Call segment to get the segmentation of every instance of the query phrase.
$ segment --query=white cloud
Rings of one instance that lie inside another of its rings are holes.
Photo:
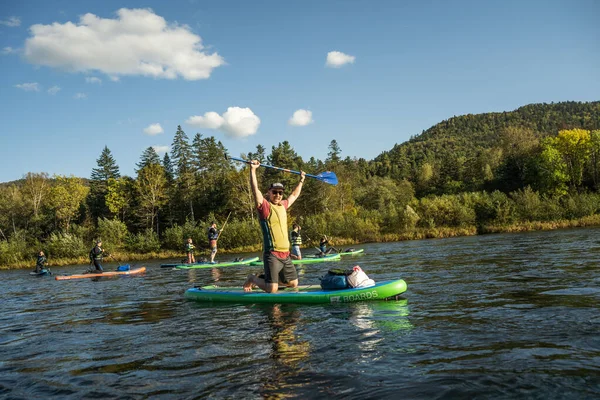
[[[99,84],[103,83],[101,82],[103,81],[99,78],[95,77],[85,77],[85,79],[86,83]]]
[[[75,99],[85,99],[87,98],[87,94],[83,93],[77,93],[72,97]]]
[[[48,89],[47,92],[52,95],[54,95],[60,91],[61,89],[60,87],[55,85]]]
[[[155,123],[146,127],[143,131],[148,135],[152,136],[164,133],[164,130],[160,124],[161,123]]]
[[[250,136],[256,133],[260,125],[260,118],[254,114],[250,108],[230,107],[222,116],[215,112],[208,112],[201,116],[193,116],[185,120],[187,124],[198,127],[212,129],[217,129],[225,133],[226,137],[239,138]]]
[[[21,21],[19,17],[13,16],[12,16],[5,20],[0,20],[0,25],[4,25],[10,27],[17,27],[21,25]]]
[[[123,8],[118,10],[115,19],[102,18],[90,13],[81,16],[78,23],[68,22],[61,24],[57,22],[50,25],[37,24],[30,27],[31,36],[26,40],[24,54],[31,63],[76,72],[98,71],[107,75],[113,80],[125,75],[139,75],[157,78],[175,79],[181,77],[188,80],[208,79],[214,69],[225,64],[224,59],[216,53],[209,54],[205,51],[201,37],[193,33],[188,25],[168,24],[164,18],[155,14],[151,9],[129,9]]]
[[[292,117],[288,120],[288,124],[294,126],[305,126],[310,124],[314,122],[312,118],[312,111],[301,109],[295,111]]]
[[[356,57],[337,51],[332,51],[327,54],[326,66],[334,68],[339,68],[346,64],[350,63],[354,63]]]
[[[155,145],[151,147],[160,155],[160,154],[164,154],[170,151],[170,146],[166,145]]]
[[[7,46],[8,47],[4,47],[1,52],[4,56],[5,55],[17,53],[17,50]]]
[[[32,82],[34,83],[26,83],[14,85],[17,88],[21,89],[25,91],[40,91],[40,87],[38,83],[36,82]]]

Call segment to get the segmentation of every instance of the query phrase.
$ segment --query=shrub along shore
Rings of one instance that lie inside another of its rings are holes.
[[[328,236],[331,247],[342,248],[359,244],[403,241],[478,235],[478,234],[511,233],[534,231],[541,231],[587,227],[600,227],[600,215],[593,215],[578,219],[553,221],[547,222],[539,221],[515,223],[510,225],[498,226],[491,225],[478,227],[472,226],[459,228],[453,227],[425,228],[414,228],[401,233],[389,233],[378,235],[374,240],[366,241],[332,236]],[[129,263],[138,261],[186,258],[183,251],[163,250],[139,253],[122,250],[112,251],[110,257],[105,258],[105,264],[122,263]],[[257,253],[262,251],[262,244],[257,244],[228,248],[220,245],[217,258],[226,258],[225,254]],[[48,260],[48,267],[87,264],[89,261],[87,257],[61,257]],[[7,265],[0,265],[0,270],[33,268],[35,264],[35,256],[28,260],[23,260]],[[305,254],[310,254],[312,250],[317,251],[318,242],[309,241],[305,240],[303,250]],[[196,258],[209,257],[209,249],[197,247]]]

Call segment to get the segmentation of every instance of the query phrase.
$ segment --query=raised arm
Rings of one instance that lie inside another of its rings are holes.
[[[255,202],[256,207],[260,207],[262,204],[264,199],[262,194],[258,186],[256,174],[256,170],[260,165],[259,161],[253,159],[250,164],[250,183],[252,192]]]
[[[300,170],[301,174],[301,180],[291,194],[287,197],[288,203],[288,207],[290,207],[296,200],[299,196],[301,192],[304,180],[305,180],[305,172]]]

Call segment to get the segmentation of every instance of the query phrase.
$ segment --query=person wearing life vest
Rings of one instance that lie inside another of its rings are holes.
[[[104,253],[104,251],[101,246],[102,246],[102,242],[103,241],[99,240],[96,242],[96,246],[92,248],[89,254],[90,262],[95,268],[96,272],[102,273],[103,269],[101,263],[103,259]]]
[[[282,183],[272,183],[265,198],[259,189],[255,170],[261,165],[257,160],[251,160],[250,165],[250,182],[254,200],[258,211],[260,224],[263,235],[263,256],[264,278],[253,275],[249,275],[243,286],[244,291],[251,291],[255,286],[269,293],[277,292],[280,284],[290,287],[298,287],[298,275],[290,257],[290,244],[288,236],[287,215],[287,210],[296,200],[300,195],[305,177],[305,172],[301,171],[301,178],[299,183],[288,197],[283,201],[284,187]]]
[[[45,269],[45,265],[47,261],[47,259],[43,251],[40,250],[37,256],[35,273],[39,273]]]
[[[209,246],[211,250],[210,261],[211,265],[215,263],[214,259],[217,252],[217,243],[219,236],[222,231],[222,228],[221,230],[217,230],[216,228],[217,226],[216,222],[213,221],[210,226],[208,230],[208,234]]]
[[[188,238],[185,244],[185,249],[187,257],[187,264],[191,264],[195,263],[194,251],[195,247],[193,243],[191,236],[190,238]]]
[[[300,233],[301,227],[297,224],[293,224],[293,229],[290,234],[291,246],[291,258],[294,259],[301,260],[302,258],[300,247],[302,243],[302,238]]]

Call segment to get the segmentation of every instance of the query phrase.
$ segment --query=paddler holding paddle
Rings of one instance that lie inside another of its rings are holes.
[[[253,159],[250,163],[250,182],[253,195],[259,216],[260,223],[263,234],[263,249],[264,279],[250,274],[243,286],[245,291],[250,291],[256,286],[269,293],[277,293],[280,283],[288,287],[298,287],[298,275],[290,257],[290,244],[288,236],[287,215],[287,209],[294,203],[301,193],[303,183],[306,175],[304,171],[300,172],[301,178],[297,186],[287,198],[283,201],[284,186],[280,183],[272,183],[265,199],[258,186],[256,170],[260,165],[259,161]]]

